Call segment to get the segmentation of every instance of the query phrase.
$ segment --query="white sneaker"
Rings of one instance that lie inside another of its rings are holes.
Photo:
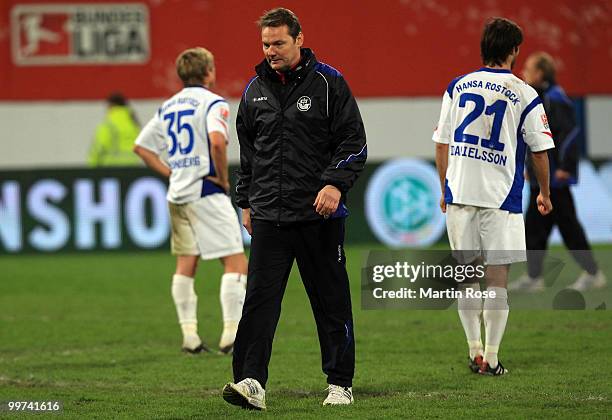
[[[600,269],[595,275],[591,275],[584,271],[579,277],[569,288],[579,291],[585,291],[591,289],[598,289],[602,288],[606,286],[606,277]]]
[[[219,346],[220,351],[225,354],[230,354],[233,350],[234,342],[237,334],[238,322],[226,322],[224,328],[223,332],[220,339]]]
[[[517,280],[513,282],[508,285],[508,290],[512,291],[533,292],[539,292],[544,290],[544,280],[542,277],[532,278],[527,274],[522,274]]]
[[[226,384],[223,389],[223,399],[232,405],[236,405],[246,409],[262,410],[266,410],[265,399],[265,391],[256,379],[247,378],[236,384],[230,383]]]
[[[354,401],[352,391],[352,387],[343,387],[336,385],[330,384],[326,390],[329,392],[327,398],[324,400],[323,405],[351,405]]]

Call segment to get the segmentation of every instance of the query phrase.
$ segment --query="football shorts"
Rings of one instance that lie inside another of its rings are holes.
[[[238,218],[230,199],[226,194],[218,193],[206,196],[192,202],[183,204],[169,203],[171,226],[171,252],[175,255],[200,255],[204,260],[219,258],[244,252],[241,230]]]
[[[447,216],[446,221],[448,235],[454,258],[461,264],[471,263],[481,256],[485,265],[503,265],[517,262],[526,261],[526,253],[525,230],[522,214],[509,212],[505,210],[457,204],[448,204],[447,209]]]

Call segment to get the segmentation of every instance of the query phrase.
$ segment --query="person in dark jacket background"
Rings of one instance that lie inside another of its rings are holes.
[[[577,217],[573,198],[569,186],[577,183],[578,175],[579,150],[577,140],[579,131],[572,102],[555,80],[556,72],[556,65],[549,53],[537,52],[528,57],[524,65],[523,74],[525,82],[535,88],[542,100],[556,147],[549,150],[551,198],[554,210],[549,215],[543,216],[537,211],[535,199],[538,193],[537,183],[531,183],[531,196],[526,218],[526,243],[528,252],[528,273],[510,285],[509,290],[539,291],[545,287],[542,275],[544,252],[547,248],[549,236],[554,226],[558,226],[564,242],[574,258],[584,271],[570,287],[580,291],[605,286],[606,280],[595,261],[584,230]],[[535,179],[531,166],[528,165],[530,179]]]
[[[277,8],[265,13],[259,21],[265,58],[256,68],[256,75],[248,84],[241,99],[236,124],[240,147],[240,166],[236,189],[236,202],[243,210],[243,224],[252,236],[248,283],[244,307],[235,343],[233,359],[234,382],[224,386],[223,397],[229,403],[255,409],[265,409],[265,390],[273,338],[280,314],[281,300],[295,258],[313,310],[321,349],[322,367],[329,385],[324,405],[351,404],[355,354],[351,300],[343,247],[344,237],[344,219],[348,214],[345,197],[365,165],[367,151],[365,131],[357,104],[343,76],[331,66],[318,62],[312,51],[303,47],[304,37],[297,16],[287,9]]]

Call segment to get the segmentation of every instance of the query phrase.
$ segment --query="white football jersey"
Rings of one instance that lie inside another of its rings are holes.
[[[200,86],[185,88],[163,103],[156,114],[144,127],[136,140],[136,144],[163,157],[172,171],[167,196],[168,201],[179,204],[195,201],[205,195],[203,177],[216,175],[214,166],[210,153],[210,141],[209,134],[215,131],[223,133],[227,141],[229,137],[228,123],[229,119],[229,106],[223,98]]]
[[[522,191],[524,180],[524,164],[527,145],[534,153],[555,147],[542,103],[534,89],[512,74],[510,70],[482,68],[475,72],[453,79],[444,95],[439,122],[432,137],[435,142],[449,144],[448,166],[446,175],[445,198],[446,203],[452,203],[502,209],[514,213],[522,213]]]

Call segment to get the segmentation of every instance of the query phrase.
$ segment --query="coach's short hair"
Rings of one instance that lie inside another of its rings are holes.
[[[521,28],[514,22],[506,18],[495,17],[486,22],[483,31],[481,41],[481,56],[484,65],[496,65],[501,66],[515,49],[519,47],[523,40],[523,36]]]
[[[289,33],[295,40],[301,31],[301,26],[297,16],[290,10],[285,8],[280,7],[268,11],[263,14],[257,22],[260,29],[267,27],[279,27],[285,25],[287,25]]]
[[[543,76],[543,80],[549,83],[555,83],[556,73],[556,64],[552,56],[545,52],[540,51],[531,55],[535,58],[535,64],[536,68],[542,71]]]
[[[212,53],[206,49],[201,47],[195,47],[183,51],[178,57],[176,61],[176,67],[178,75],[184,84],[201,84],[210,71],[214,68],[214,57]]]

